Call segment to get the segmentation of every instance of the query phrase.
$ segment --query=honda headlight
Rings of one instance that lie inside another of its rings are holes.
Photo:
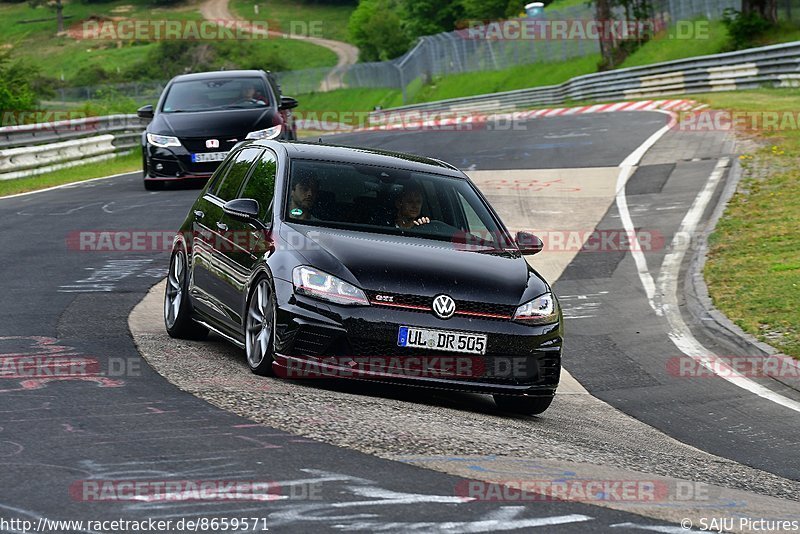
[[[524,322],[527,324],[549,324],[557,321],[559,316],[559,311],[557,302],[551,293],[546,293],[518,307],[514,315],[514,320]]]
[[[159,147],[180,147],[181,144],[178,138],[173,136],[167,136],[147,133],[146,137],[148,143],[154,146]]]
[[[355,286],[331,275],[308,266],[299,266],[293,269],[293,281],[295,293],[342,305],[369,305],[369,301],[363,291]]]
[[[267,139],[274,139],[278,137],[281,133],[282,129],[282,125],[279,125],[268,128],[251,132],[247,134],[246,139],[254,140]]]

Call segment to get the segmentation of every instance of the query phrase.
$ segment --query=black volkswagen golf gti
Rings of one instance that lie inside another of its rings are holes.
[[[345,377],[493,394],[500,409],[529,414],[541,413],[550,405],[559,381],[563,331],[562,313],[550,287],[522,256],[541,251],[542,243],[537,237],[520,231],[513,239],[490,206],[464,173],[442,161],[404,154],[327,145],[260,140],[236,147],[208,182],[176,236],[171,257],[164,309],[167,332],[174,337],[201,339],[211,329],[244,349],[252,372],[292,378]]]

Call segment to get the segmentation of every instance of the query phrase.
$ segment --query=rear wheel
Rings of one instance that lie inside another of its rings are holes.
[[[274,330],[276,309],[274,291],[268,279],[262,278],[257,283],[249,299],[245,327],[245,346],[248,365],[253,373],[264,376],[272,375],[272,370],[274,342]]]
[[[164,314],[166,330],[171,337],[186,339],[204,339],[208,333],[208,329],[197,323],[191,319],[191,306],[188,296],[188,272],[186,256],[182,249],[174,250],[171,258],[164,303]]]
[[[494,400],[497,407],[504,411],[528,415],[537,415],[543,413],[551,404],[554,398],[554,395],[530,396],[493,395]]]

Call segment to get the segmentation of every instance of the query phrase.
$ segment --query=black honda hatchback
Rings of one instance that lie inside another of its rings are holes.
[[[489,393],[503,410],[532,414],[543,412],[552,402],[560,377],[563,323],[559,304],[547,282],[522,257],[541,251],[542,243],[536,236],[520,232],[513,239],[484,198],[463,172],[442,161],[404,154],[317,144],[263,140],[236,147],[212,177],[190,211],[174,241],[164,305],[166,329],[172,337],[201,338],[211,329],[244,349],[249,367],[257,374],[276,374],[287,378],[344,377]]]
[[[294,98],[282,96],[279,84],[271,73],[258,70],[240,70],[196,73],[176,76],[166,85],[155,109],[150,105],[142,107],[137,112],[140,118],[152,119],[142,136],[143,176],[145,189],[157,189],[166,183],[190,179],[208,179],[236,144],[247,139],[296,139],[296,130],[290,110],[299,104]]]

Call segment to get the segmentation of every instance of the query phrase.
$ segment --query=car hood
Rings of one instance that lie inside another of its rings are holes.
[[[277,123],[277,112],[270,107],[254,109],[233,109],[203,112],[163,113],[159,113],[148,127],[148,132],[164,135],[171,135],[180,137],[237,136],[243,138],[247,133],[272,126]]]
[[[490,253],[464,250],[459,244],[411,237],[370,234],[359,232],[326,229],[296,224],[285,224],[284,239],[307,260],[308,264],[351,282],[368,291],[430,296],[445,293],[458,300],[477,300],[499,304],[518,305],[524,297],[537,296],[549,290],[547,283],[530,267],[524,258],[516,251]]]

